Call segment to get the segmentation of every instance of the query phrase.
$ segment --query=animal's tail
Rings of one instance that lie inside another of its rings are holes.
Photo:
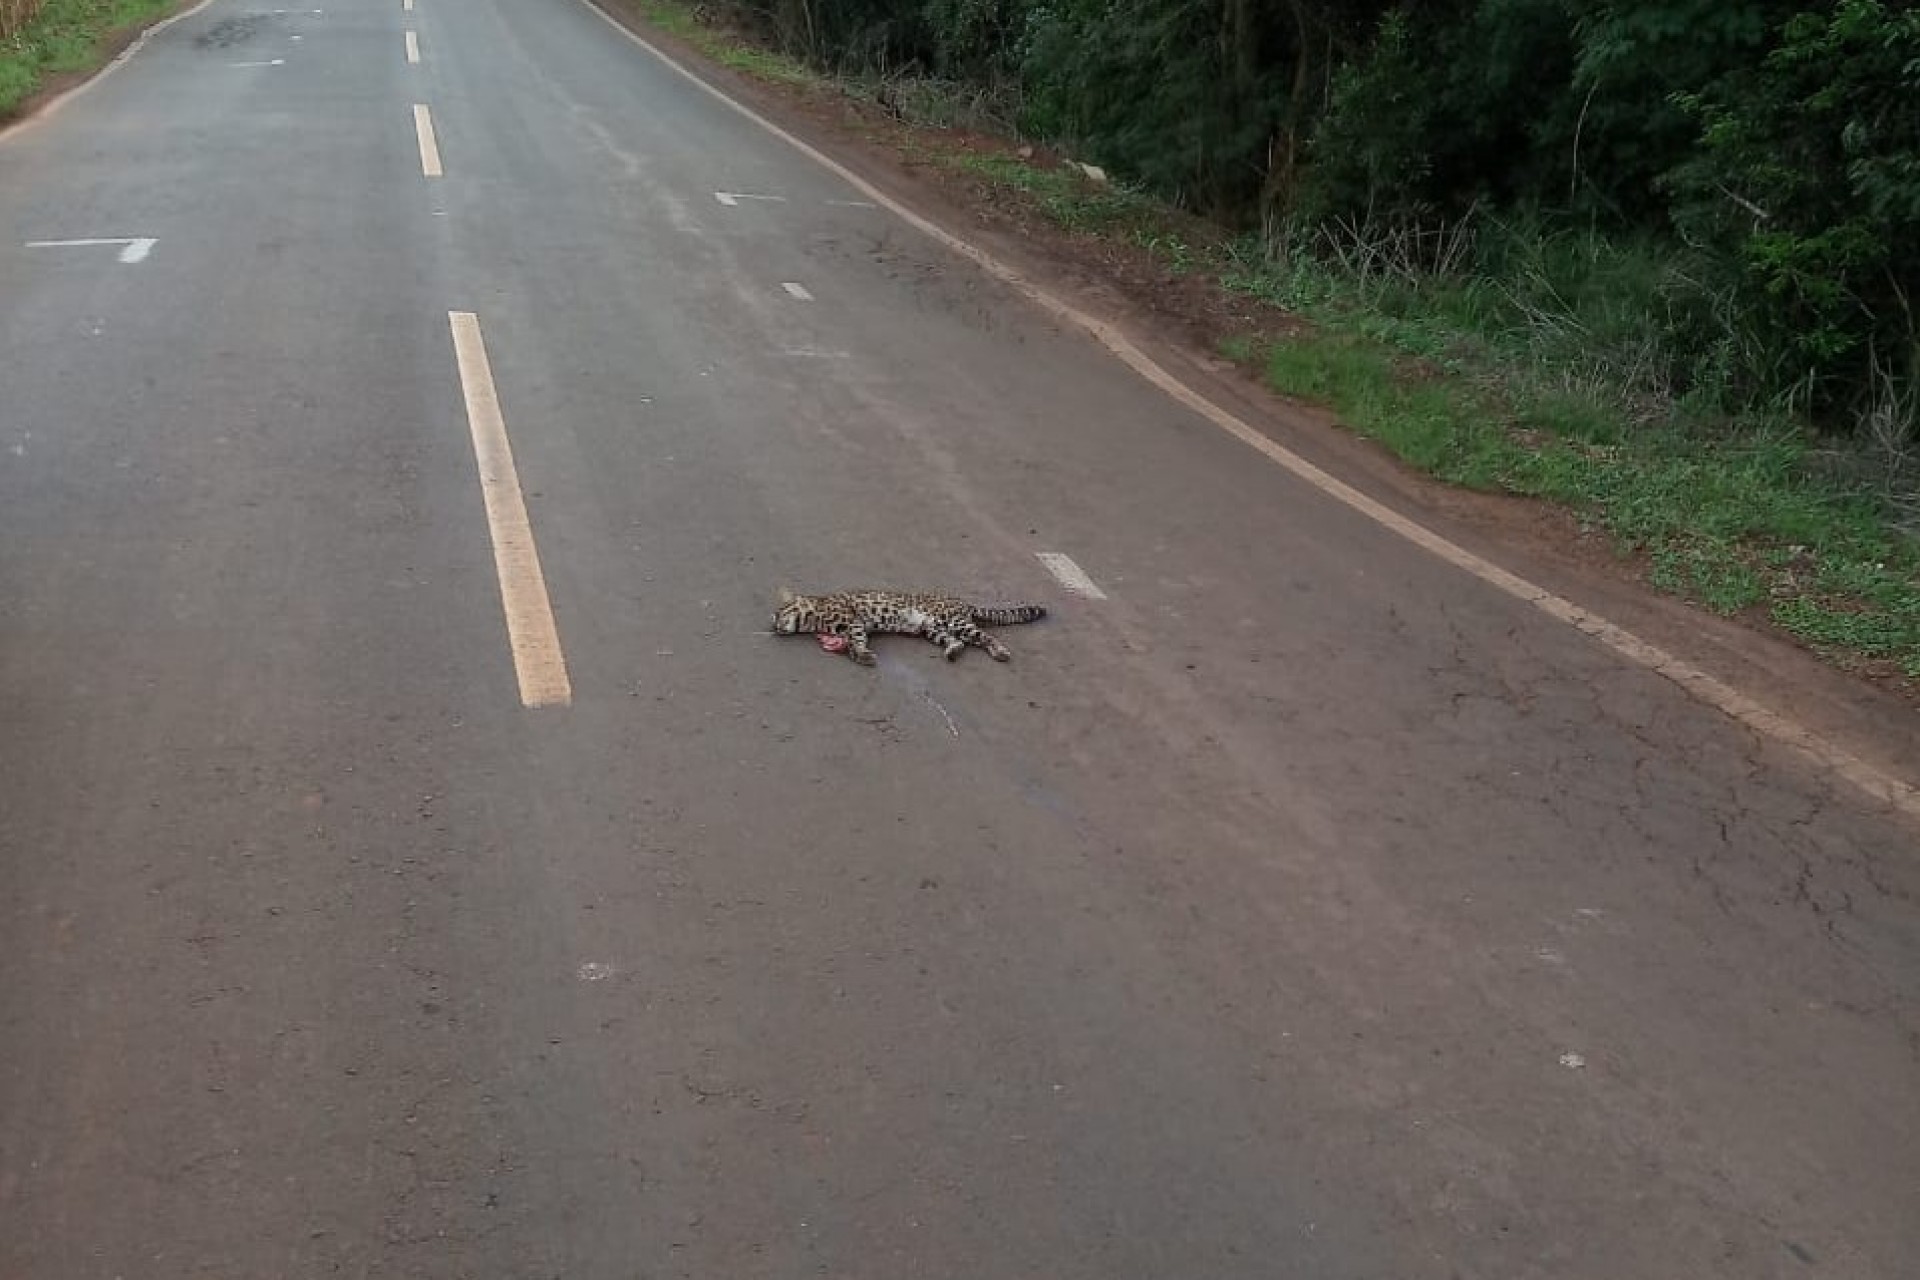
[[[1011,625],[1033,622],[1045,616],[1046,610],[1043,606],[1035,604],[1011,604],[995,606],[971,606],[972,618],[977,622],[992,625]]]

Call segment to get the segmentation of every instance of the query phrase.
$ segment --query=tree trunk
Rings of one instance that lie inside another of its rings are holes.
[[[1299,158],[1300,143],[1313,77],[1312,51],[1316,35],[1305,0],[1291,0],[1289,8],[1294,30],[1294,66],[1286,118],[1276,127],[1268,146],[1268,163],[1260,200],[1260,214],[1263,230],[1272,219],[1282,215],[1293,203]]]

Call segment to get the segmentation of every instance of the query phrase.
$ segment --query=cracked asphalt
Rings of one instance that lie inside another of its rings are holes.
[[[1667,681],[1424,553],[1263,461],[626,42],[577,0],[345,0],[283,15],[216,0],[46,120],[0,143],[0,1277],[136,1277],[1270,1277],[1896,1280],[1920,1258],[1920,832]],[[765,632],[777,587],[888,585],[1045,602],[1047,621],[1003,631],[1012,664],[882,638],[874,671]],[[571,685],[568,705],[523,706],[450,311],[477,315]],[[145,260],[27,241],[152,237]],[[1107,596],[1074,596],[1035,557],[1068,554]],[[428,105],[446,174],[425,178],[413,105]]]

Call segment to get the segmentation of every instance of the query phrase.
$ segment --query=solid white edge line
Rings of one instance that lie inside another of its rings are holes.
[[[1920,822],[1920,788],[1882,770],[1722,682],[1700,668],[1644,640],[1616,624],[1497,565],[1369,497],[1268,437],[1187,385],[1138,348],[1114,326],[1082,311],[1027,279],[994,256],[922,216],[816,148],[710,84],[589,0],[580,2],[662,64],[722,104],[772,134],[926,236],[979,267],[1058,320],[1083,330],[1149,383],[1308,484],[1459,569],[1590,636],[1615,653],[1670,680],[1702,702],[1797,751],[1865,794]]]
[[[469,312],[449,312],[449,320],[494,554],[509,642],[523,704],[529,708],[571,704],[571,685],[534,537],[477,315]]]
[[[1092,600],[1104,600],[1108,598],[1104,592],[1072,558],[1062,553],[1052,552],[1038,552],[1036,557],[1055,579],[1069,592]]]
[[[420,153],[423,176],[431,178],[443,177],[443,171],[433,124],[428,106],[424,104],[414,104],[413,110]]]
[[[75,99],[88,92],[135,57],[146,45],[150,39],[177,23],[189,19],[213,4],[216,0],[200,0],[190,8],[158,22],[142,31],[129,46],[92,76],[51,100],[31,115],[7,124],[0,124],[0,143],[44,122]]]

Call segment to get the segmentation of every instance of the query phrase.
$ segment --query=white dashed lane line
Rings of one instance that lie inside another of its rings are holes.
[[[786,203],[786,198],[782,196],[734,192],[717,191],[713,193],[717,202],[726,207],[738,207],[740,201],[756,201],[772,203]]]
[[[799,301],[808,302],[814,301],[813,295],[803,286],[794,282],[783,282],[782,287],[790,296]]]
[[[410,64],[419,64],[421,60],[417,32],[408,29],[404,34],[406,61]]]
[[[1694,697],[1841,776],[1861,792],[1920,822],[1920,788],[1899,774],[1868,761],[1626,629],[1486,559],[1343,482],[1271,438],[1179,378],[1111,324],[1031,282],[987,250],[942,227],[888,195],[847,167],[705,80],[591,1],[582,0],[595,15],[670,71],[845,181],[852,189],[1029,299],[1044,312],[1087,333],[1127,366],[1164,393],[1322,493],[1489,586],[1577,630],[1623,658],[1675,683]]]
[[[1093,600],[1106,600],[1107,596],[1082,568],[1066,554],[1054,552],[1035,553],[1043,566],[1071,593]]]
[[[424,177],[434,178],[443,177],[442,164],[429,108],[424,104],[415,104],[413,110]]]

